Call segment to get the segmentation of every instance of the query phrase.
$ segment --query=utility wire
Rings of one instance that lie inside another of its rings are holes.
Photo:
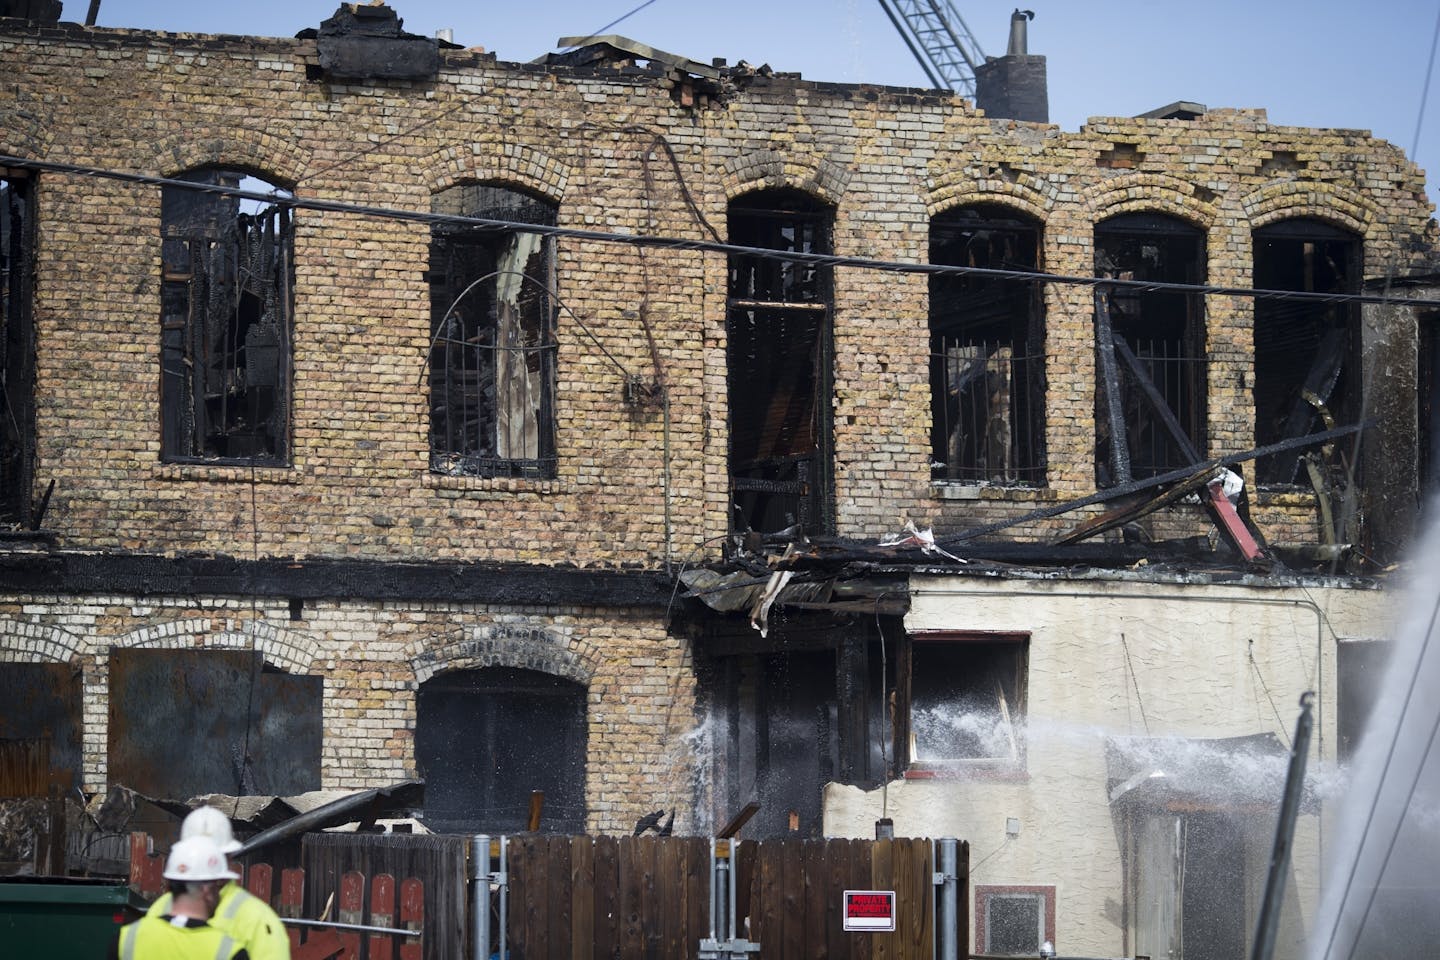
[[[584,241],[738,256],[806,264],[821,267],[842,267],[893,273],[986,278],[1034,284],[1046,283],[1093,288],[1119,289],[1331,304],[1354,303],[1416,307],[1440,307],[1440,298],[1411,298],[1382,295],[1295,291],[1119,279],[910,262],[778,250],[701,240],[641,234],[618,233],[284,196],[277,192],[268,193],[53,161],[41,161],[0,154],[0,165],[18,168],[174,188],[254,200],[293,208],[419,223],[463,225],[500,232],[525,232]]]
[[[646,0],[614,20],[599,28],[585,38],[578,44],[565,48],[567,51],[586,45],[600,36],[612,27],[616,26],[640,11],[653,4],[657,0]]]

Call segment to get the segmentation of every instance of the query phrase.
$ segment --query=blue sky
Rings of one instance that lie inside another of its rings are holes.
[[[1418,149],[1412,151],[1440,0],[1269,0],[1206,0],[1191,4],[1150,0],[1024,0],[1037,14],[1030,28],[1030,52],[1047,55],[1052,122],[1074,131],[1090,116],[1132,115],[1181,99],[1218,107],[1265,107],[1274,123],[1367,129],[1401,147],[1422,166],[1434,168],[1430,196],[1440,195],[1440,75],[1433,79]],[[680,0],[656,0],[611,31],[706,63],[716,56],[803,74],[807,79],[917,86],[929,84],[876,0],[735,0],[701,5]],[[390,0],[410,31],[427,35],[448,26],[458,44],[483,47],[508,60],[529,60],[553,49],[560,36],[587,34],[640,5],[644,0]],[[172,0],[103,0],[97,25],[178,31],[289,36],[332,15],[339,0],[256,0],[178,4]],[[1013,1],[951,0],[987,54],[1003,54]],[[84,20],[87,0],[65,0],[65,20]]]

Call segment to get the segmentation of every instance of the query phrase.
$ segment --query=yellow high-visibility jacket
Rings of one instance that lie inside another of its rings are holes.
[[[230,881],[222,888],[215,914],[209,919],[209,925],[227,934],[248,952],[249,960],[290,960],[290,943],[282,924],[273,910],[261,900],[244,889],[236,882]],[[161,916],[169,912],[172,902],[171,894],[167,893],[156,900],[146,912],[149,917]]]
[[[121,960],[244,960],[248,955],[243,946],[226,933],[202,921],[147,915],[139,920],[122,927],[115,955]]]

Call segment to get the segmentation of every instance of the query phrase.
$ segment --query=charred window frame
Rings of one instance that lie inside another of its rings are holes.
[[[1204,297],[1190,292],[1100,287],[1096,300],[1097,382],[1097,478],[1102,488],[1154,476],[1200,461],[1206,454],[1207,363]],[[1200,229],[1174,217],[1152,213],[1120,214],[1095,226],[1096,277],[1200,285],[1207,279],[1205,236]]]
[[[1256,445],[1263,446],[1358,420],[1362,389],[1358,368],[1359,308],[1357,304],[1258,299],[1254,308],[1254,390]],[[1256,229],[1251,237],[1254,261],[1253,285],[1259,289],[1352,294],[1361,291],[1362,239],[1344,229],[1311,218],[1294,218]],[[1256,459],[1257,484],[1278,489],[1302,485],[1303,451],[1290,451]]]
[[[432,227],[428,278],[431,298],[432,342],[429,365],[430,407],[430,470],[440,474],[483,477],[554,478],[557,466],[554,410],[557,369],[556,306],[550,292],[556,288],[554,238],[535,233],[442,223]],[[461,184],[435,194],[431,208],[438,213],[550,226],[557,223],[557,207],[549,201],[500,184]]]
[[[1045,378],[1043,293],[1039,285],[977,276],[934,276],[930,278],[931,480],[1043,487],[1045,480]],[[948,211],[932,219],[928,254],[932,264],[1026,271],[1038,271],[1041,225],[1000,205],[981,204]]]
[[[586,818],[584,786],[587,753],[586,690],[583,685],[554,675],[518,668],[488,667],[441,673],[421,683],[417,697],[415,743],[417,767],[426,782],[425,817],[431,829],[438,832],[525,831],[533,791],[544,793],[540,832],[582,834]]]
[[[727,360],[730,413],[729,463],[733,505],[731,521],[735,529],[771,533],[794,527],[811,532],[832,533],[834,522],[831,494],[833,349],[832,342],[833,283],[831,267],[732,253],[728,262]],[[832,252],[833,207],[798,190],[762,190],[734,199],[728,207],[730,244],[789,252],[824,254]]]
[[[1428,501],[1440,492],[1440,387],[1436,387],[1440,374],[1440,315],[1428,313],[1419,318],[1419,349],[1416,381],[1419,387],[1417,436],[1418,440],[1418,479],[1422,501]]]
[[[168,461],[285,465],[289,457],[291,331],[293,319],[293,225],[290,208],[281,201],[269,205],[197,189],[162,187],[162,458]],[[277,188],[239,169],[203,168],[176,177],[201,186],[241,187],[276,192]]]
[[[33,317],[34,243],[35,238],[33,181],[21,172],[0,168],[0,324],[4,324],[0,344],[0,443],[0,523],[27,524],[33,519],[31,499],[35,465],[35,411],[34,407],[35,341]]]
[[[896,756],[905,764],[908,776],[974,772],[1020,772],[1025,766],[1024,716],[1027,708],[1029,634],[1020,633],[966,632],[939,631],[914,633],[903,636],[897,664]]]

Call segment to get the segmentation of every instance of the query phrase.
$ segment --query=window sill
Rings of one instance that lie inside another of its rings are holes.
[[[919,761],[911,764],[903,773],[904,780],[979,781],[1001,783],[1028,783],[1030,779],[1027,769],[1014,761],[1004,760],[972,760],[974,761],[932,762]]]
[[[507,494],[526,493],[542,495],[553,495],[573,492],[573,483],[558,479],[516,478],[512,477],[485,477],[439,474],[428,472],[424,476],[424,487],[440,491],[453,491],[459,493],[484,493]]]
[[[195,481],[229,483],[245,483],[254,482],[264,484],[299,484],[304,478],[304,471],[294,465],[262,465],[203,463],[177,463],[163,462],[155,465],[153,475],[155,479],[174,481]]]
[[[1002,485],[989,483],[973,483],[954,481],[930,481],[930,497],[937,500],[960,500],[1029,501],[1053,501],[1058,499],[1057,493],[1050,488]]]

